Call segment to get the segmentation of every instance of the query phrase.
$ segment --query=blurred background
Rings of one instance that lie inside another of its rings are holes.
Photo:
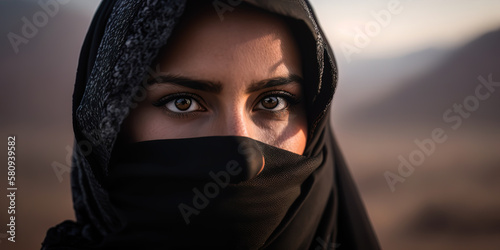
[[[337,137],[357,184],[383,249],[454,249],[500,249],[500,85],[500,1],[488,0],[423,1],[393,0],[349,1],[344,0],[310,0],[325,32],[335,51],[341,78],[334,99],[332,120]],[[16,207],[16,244],[7,241],[7,171],[6,167],[0,171],[2,194],[0,205],[0,249],[39,249],[47,229],[66,219],[74,219],[71,199],[69,171],[73,138],[71,120],[71,98],[80,48],[92,17],[100,1],[96,0],[60,1],[58,11],[47,12],[34,0],[1,0],[0,5],[0,134],[5,144],[9,135],[16,135],[17,194]],[[445,141],[426,144],[427,150],[418,145],[430,141],[435,129],[441,129]],[[413,173],[400,167],[403,161],[413,166]],[[37,22],[33,29],[23,28],[26,22]],[[7,161],[5,148],[0,158],[3,163]]]

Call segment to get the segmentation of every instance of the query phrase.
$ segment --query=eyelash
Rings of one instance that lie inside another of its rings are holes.
[[[174,116],[174,118],[188,118],[193,115],[196,115],[193,113],[198,112],[199,111],[195,111],[187,112],[176,112],[172,111],[166,107],[167,104],[177,99],[182,98],[191,99],[195,101],[200,106],[201,110],[198,110],[201,111],[206,111],[205,104],[200,96],[190,93],[176,93],[164,97],[153,103],[153,105],[164,110],[165,111],[169,113],[167,114]]]
[[[263,111],[268,112],[273,115],[280,116],[289,111],[289,108],[294,106],[298,104],[302,101],[301,98],[294,95],[286,91],[270,91],[260,95],[257,100],[253,105],[253,111]],[[201,112],[206,111],[205,104],[202,98],[196,94],[188,93],[182,92],[184,93],[177,93],[166,96],[153,103],[153,105],[164,110],[176,118],[188,118],[196,113],[198,111],[184,112],[176,112],[172,111],[166,107],[168,103],[175,100],[179,98],[185,98],[194,100],[202,108]],[[275,111],[264,109],[255,109],[255,106],[262,102],[265,98],[269,97],[279,97],[284,99],[287,103],[287,107],[281,110]]]
[[[272,97],[278,97],[283,98],[287,102],[287,106],[283,110],[275,111],[263,109],[261,110],[273,113],[279,113],[286,112],[290,107],[298,104],[301,102],[301,98],[298,97],[288,92],[284,91],[271,91],[262,94],[258,97],[256,103],[254,103],[254,107],[258,104],[262,102],[265,98]],[[255,107],[253,110],[255,111]]]

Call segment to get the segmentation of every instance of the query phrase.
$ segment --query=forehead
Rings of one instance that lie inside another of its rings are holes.
[[[232,74],[245,75],[259,74],[263,77],[267,77],[292,73],[299,75],[301,70],[299,51],[290,30],[285,21],[281,17],[250,6],[241,5],[236,7],[233,12],[226,12],[223,22],[214,10],[207,9],[196,11],[188,11],[174,31],[163,51],[159,56],[159,61],[162,69],[174,74],[188,74],[192,75],[209,74],[212,78],[218,72],[228,75]]]

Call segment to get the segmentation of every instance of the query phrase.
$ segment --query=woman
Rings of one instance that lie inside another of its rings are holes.
[[[118,0],[103,2],[96,13],[82,49],[73,99],[73,119],[76,143],[73,159],[72,184],[73,198],[77,221],[66,221],[49,230],[42,249],[98,249],[121,248],[166,249],[210,247],[235,249],[378,249],[378,244],[352,180],[332,135],[329,122],[330,105],[337,79],[337,73],[332,51],[328,45],[308,3],[304,1],[180,1],[143,1]]]

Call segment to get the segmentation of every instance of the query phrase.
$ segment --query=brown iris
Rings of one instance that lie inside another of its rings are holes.
[[[262,106],[267,109],[272,109],[276,108],[279,103],[279,101],[277,97],[265,97],[261,102]]]
[[[179,110],[184,111],[189,109],[191,105],[191,99],[187,98],[179,98],[175,100],[175,105]]]

